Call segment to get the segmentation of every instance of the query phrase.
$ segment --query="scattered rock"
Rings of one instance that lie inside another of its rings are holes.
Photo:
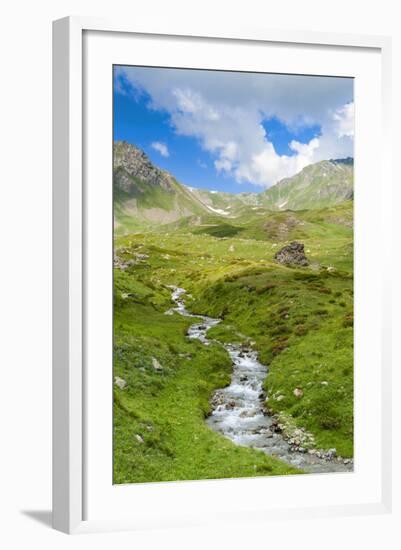
[[[285,396],[281,394],[282,395],[278,395],[275,399],[276,401],[280,401],[284,399],[285,397]]]
[[[326,457],[331,460],[336,457],[337,452],[335,448],[332,448],[328,450],[326,454]]]
[[[163,370],[163,368],[161,364],[159,362],[155,357],[152,357],[152,365],[155,371],[159,371],[159,372]]]
[[[250,418],[256,415],[255,411],[251,410],[246,410],[242,412],[241,412],[239,416],[242,418]]]
[[[304,393],[303,390],[299,388],[295,388],[293,391],[294,396],[298,398],[302,397]]]
[[[270,430],[275,433],[281,433],[282,431],[282,426],[281,426],[276,418],[273,418],[273,419],[270,426]]]
[[[294,241],[280,249],[274,256],[275,260],[282,264],[287,265],[308,266],[309,262],[304,252],[304,244]]]
[[[229,252],[234,252],[235,250],[235,249],[234,245],[230,245],[229,250]]]
[[[120,270],[124,270],[128,268],[137,264],[136,260],[131,258],[131,259],[124,260],[119,254],[131,254],[131,250],[127,248],[123,247],[118,249],[117,249],[114,254],[114,267],[120,269]]]
[[[122,390],[126,387],[127,383],[125,380],[117,376],[115,376],[114,381],[116,386],[120,388]]]
[[[323,381],[322,380],[321,385],[327,386],[328,384],[328,382],[327,381]]]
[[[144,440],[141,435],[137,434],[135,434],[135,438],[139,443],[143,444],[144,442]]]
[[[212,397],[211,402],[212,407],[215,408],[220,405],[224,404],[224,394],[220,391],[216,391]]]
[[[265,428],[263,428],[259,430],[259,432],[260,434],[267,438],[273,438],[273,431],[272,433],[271,429]]]

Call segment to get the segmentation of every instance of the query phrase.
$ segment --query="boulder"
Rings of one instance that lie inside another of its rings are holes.
[[[154,370],[159,372],[163,370],[163,368],[161,364],[159,362],[155,357],[152,357],[152,365],[154,369]]]
[[[286,265],[307,266],[310,264],[304,252],[304,244],[294,241],[280,249],[274,256],[275,260],[282,264]]]
[[[331,460],[336,457],[337,452],[336,449],[337,448],[332,448],[327,451],[326,456],[329,460]]]
[[[121,390],[125,388],[127,384],[127,382],[123,379],[117,376],[115,376],[114,381],[115,381],[115,385],[121,389]]]

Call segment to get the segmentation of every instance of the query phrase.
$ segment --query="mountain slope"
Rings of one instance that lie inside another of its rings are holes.
[[[187,216],[199,215],[208,211],[206,206],[184,186],[179,184],[171,174],[154,166],[143,151],[125,142],[115,142],[114,147],[114,163],[113,178],[115,213],[115,228],[131,228],[151,224],[163,224],[173,222]]]
[[[294,176],[282,180],[264,192],[260,194],[260,204],[275,210],[292,210],[315,209],[334,205],[346,200],[353,198],[353,158],[334,160],[325,160],[308,166]]]
[[[353,198],[353,159],[347,159],[322,161],[308,166],[294,176],[283,180],[262,193],[241,193],[235,194],[197,189],[180,184],[171,174],[153,165],[144,152],[127,142],[117,141],[114,145],[114,170],[113,175],[114,197],[114,222],[117,233],[123,233],[151,226],[179,223],[198,225],[219,223],[225,220],[247,219],[265,218],[272,211],[319,209],[332,206]]]
[[[248,206],[256,206],[259,202],[259,195],[256,193],[242,193],[234,194],[225,192],[213,191],[202,189],[188,187],[194,197],[196,197],[213,213],[225,216],[230,216],[235,215],[240,208]]]

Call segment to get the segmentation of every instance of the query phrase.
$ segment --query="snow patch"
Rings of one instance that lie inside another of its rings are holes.
[[[212,207],[208,205],[208,209],[218,214],[226,216],[229,215],[229,212],[227,212],[221,209],[215,208]]]

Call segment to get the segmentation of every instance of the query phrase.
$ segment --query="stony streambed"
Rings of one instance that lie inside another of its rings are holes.
[[[228,438],[239,445],[255,448],[280,459],[291,465],[312,473],[345,472],[353,471],[353,462],[336,457],[334,452],[325,453],[315,449],[298,449],[281,431],[276,419],[267,413],[264,406],[266,397],[263,393],[263,383],[268,371],[267,367],[258,361],[258,352],[235,343],[223,344],[233,362],[233,371],[230,385],[215,392],[211,400],[212,412],[206,421],[210,428]],[[174,311],[184,316],[196,318],[197,322],[190,326],[188,330],[188,338],[196,339],[208,346],[210,342],[207,336],[207,331],[218,324],[222,320],[204,316],[192,314],[186,310],[183,298],[186,292],[183,288],[172,287],[172,299],[176,305],[170,312]]]

